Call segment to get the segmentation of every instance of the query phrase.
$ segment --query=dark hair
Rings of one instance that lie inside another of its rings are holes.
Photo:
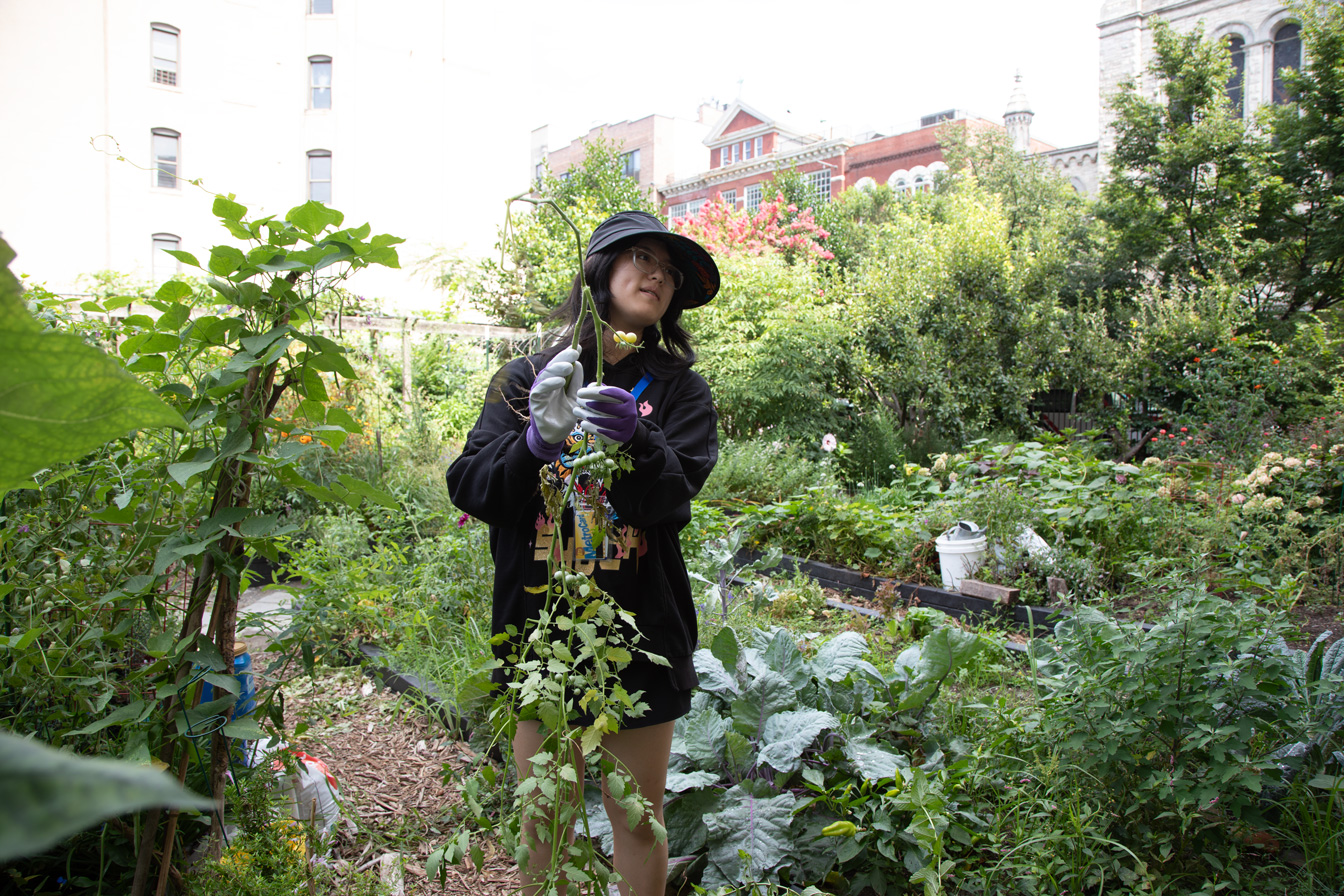
[[[642,367],[658,375],[669,375],[690,367],[695,361],[690,334],[678,323],[683,309],[677,294],[672,301],[658,322],[645,328],[640,349],[636,354]],[[607,320],[611,300],[610,277],[615,261],[641,238],[636,236],[596,251],[589,255],[584,264],[584,275],[591,290],[598,313],[603,320]],[[582,282],[577,274],[567,299],[549,315],[549,319],[568,323],[562,342],[567,346],[573,338],[573,323],[578,317],[582,304]],[[595,357],[598,336],[590,317],[586,317],[578,340],[585,364]]]

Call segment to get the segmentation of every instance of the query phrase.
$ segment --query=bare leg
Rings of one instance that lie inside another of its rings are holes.
[[[668,851],[666,842],[659,843],[648,820],[638,823],[631,832],[626,813],[607,793],[605,778],[603,782],[604,804],[614,830],[614,865],[623,880],[619,885],[621,896],[663,896],[666,886]],[[654,819],[663,824],[663,805],[674,722],[617,732],[603,738],[602,749],[624,774],[633,779],[635,786],[652,804]]]
[[[522,896],[537,896],[543,891],[552,852],[549,832],[544,829],[539,832],[537,820],[524,820],[522,833],[523,841],[528,847],[528,861],[526,867],[519,868],[522,880]],[[540,731],[540,724],[535,721],[518,721],[513,743],[514,758],[520,782],[533,774],[530,760],[542,748],[544,739]],[[570,760],[574,764],[579,781],[583,778],[583,759],[576,749]],[[569,793],[572,804],[576,806],[581,798],[576,788]],[[567,842],[573,842],[573,825],[568,825],[565,835]],[[559,889],[562,894],[565,889],[563,882]]]

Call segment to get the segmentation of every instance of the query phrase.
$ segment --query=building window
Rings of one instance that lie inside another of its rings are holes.
[[[1229,78],[1226,87],[1226,93],[1231,107],[1235,116],[1241,118],[1244,113],[1245,42],[1241,36],[1233,35],[1228,38],[1226,42],[1232,69],[1232,73]]]
[[[669,207],[668,214],[669,220],[681,218],[686,215],[687,203],[678,203]]]
[[[754,154],[758,157],[762,155],[763,138],[759,136],[754,139]]]
[[[707,199],[698,199],[687,202],[687,214],[693,217],[693,216],[698,215],[707,202]]]
[[[819,202],[829,202],[831,198],[831,175],[829,169],[825,168],[805,175],[809,185],[814,190]]]
[[[332,77],[332,59],[328,56],[313,56],[309,58],[310,68],[310,109],[330,109],[332,105],[331,89]]]
[[[153,161],[152,184],[158,187],[172,189],[178,188],[180,133],[174,130],[163,128],[154,128],[152,132],[152,153]]]
[[[730,208],[736,208],[736,189],[730,190],[722,191],[720,196],[723,203]]]
[[[534,167],[534,190],[540,191],[543,175],[543,162],[537,162]]]
[[[177,235],[169,233],[155,233],[152,237],[151,273],[154,283],[162,283],[180,271],[180,263],[176,257],[168,254],[168,250],[178,250],[180,246],[180,239]]]
[[[152,68],[151,77],[153,83],[171,86],[178,86],[179,36],[179,29],[170,25],[154,22],[151,26],[152,52]]]
[[[743,140],[741,146],[742,146],[741,153],[742,157],[744,160],[752,158],[751,145],[751,140]]]
[[[310,0],[309,9],[310,14],[321,15],[329,15],[334,13],[333,4],[334,0]]]
[[[1289,23],[1281,26],[1274,32],[1273,51],[1273,71],[1272,102],[1280,105],[1289,101],[1287,87],[1283,75],[1286,70],[1299,70],[1301,63],[1301,52],[1300,25]]]
[[[758,212],[762,199],[762,184],[752,184],[745,187],[744,204],[746,211],[753,213]]]
[[[635,149],[622,154],[623,174],[633,180],[638,181],[640,176],[640,159],[641,153],[640,149]]]
[[[332,162],[331,151],[319,150],[308,151],[308,199],[328,204],[331,200]]]

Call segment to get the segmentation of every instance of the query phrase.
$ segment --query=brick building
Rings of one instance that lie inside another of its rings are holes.
[[[684,119],[654,114],[632,121],[623,121],[591,128],[585,136],[552,150],[548,145],[549,126],[533,129],[530,160],[533,183],[540,177],[544,166],[548,166],[553,174],[560,176],[583,161],[586,143],[599,139],[616,142],[620,147],[625,173],[643,186],[655,190],[692,172],[704,170],[709,164],[709,153],[704,141],[710,128],[707,121],[719,111],[716,106],[702,105],[697,119]]]
[[[938,138],[940,129],[951,123],[977,132],[1004,132],[1005,126],[956,109],[925,116],[914,129],[892,134],[870,132],[852,137],[827,137],[803,131],[737,100],[725,110],[705,140],[710,149],[710,169],[664,186],[661,191],[670,218],[693,214],[716,194],[739,208],[754,212],[762,200],[764,185],[777,170],[794,168],[810,182],[823,203],[849,187],[882,183],[907,192],[931,189],[935,173],[946,168]],[[1020,148],[1033,153],[1047,152],[1054,147],[1029,137],[1030,111],[1027,107]]]

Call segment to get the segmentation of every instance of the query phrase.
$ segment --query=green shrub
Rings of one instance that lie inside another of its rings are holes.
[[[757,504],[764,504],[802,494],[809,489],[818,488],[827,493],[837,494],[842,491],[835,467],[809,460],[794,442],[782,441],[725,439],[721,444],[719,460],[699,496],[701,501],[736,501]]]
[[[1055,644],[1037,642],[1034,649],[1041,701],[1040,751],[1058,751],[1061,761],[1107,795],[1108,833],[1139,853],[1172,857],[1171,870],[1220,876],[1224,869],[1201,856],[1214,843],[1224,856],[1230,830],[1260,818],[1260,791],[1279,775],[1272,749],[1296,734],[1303,711],[1298,665],[1281,647],[1284,620],[1249,601],[1232,603],[1199,591],[1177,591],[1167,617],[1148,631],[1085,608],[1056,627]],[[1226,866],[1236,872],[1235,853]]]

